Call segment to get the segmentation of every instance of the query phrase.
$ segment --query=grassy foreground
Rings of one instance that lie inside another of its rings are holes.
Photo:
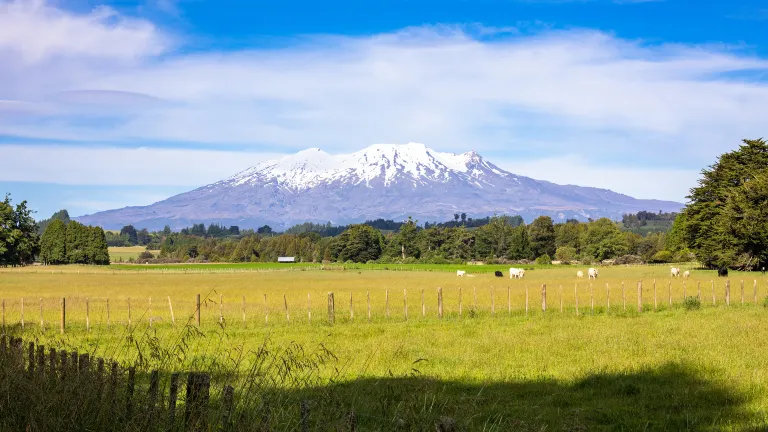
[[[601,268],[601,280],[592,283],[593,313],[587,280],[578,280],[580,314],[576,316],[573,268],[530,271],[523,282],[483,275],[471,279],[431,272],[327,271],[209,274],[117,272],[105,271],[99,274],[0,272],[0,291],[6,300],[8,326],[19,332],[20,298],[25,297],[25,334],[49,345],[76,347],[133,364],[140,359],[150,367],[188,370],[214,364],[248,368],[252,361],[249,354],[265,344],[276,349],[295,343],[310,351],[321,344],[338,358],[312,372],[320,379],[311,387],[301,389],[302,395],[332,391],[335,399],[357,410],[361,429],[392,430],[399,423],[406,430],[434,430],[433,420],[445,415],[456,419],[462,430],[762,430],[768,427],[768,313],[762,305],[768,285],[758,278],[758,305],[753,305],[752,275],[731,275],[731,306],[724,306],[724,280],[715,280],[717,306],[712,306],[708,272],[697,272],[685,283],[688,296],[695,295],[697,282],[702,282],[702,307],[696,311],[682,308],[682,279],[672,283],[673,307],[668,306],[668,268]],[[155,355],[174,346],[193,312],[196,292],[208,298],[202,309],[202,334],[189,340],[182,356]],[[65,336],[57,334],[58,304],[60,296],[68,297],[68,327]],[[328,291],[335,291],[336,325],[327,324],[327,296]],[[436,286],[444,288],[445,317],[436,316]],[[548,283],[548,312],[541,313],[541,283]],[[636,282],[643,279],[643,313],[638,315]],[[43,297],[45,330],[39,330],[39,297]],[[177,324],[172,327],[166,297],[172,298]],[[657,278],[657,311],[653,311],[652,279]],[[132,299],[132,326],[127,328],[127,297]],[[85,298],[89,304],[90,332],[85,329]],[[426,317],[421,316],[421,288],[425,289]],[[105,320],[106,297],[110,297],[110,327]],[[627,308],[624,312],[620,286],[625,281]],[[740,279],[745,278],[745,305],[741,304]],[[407,290],[409,317],[405,319],[403,289]],[[607,310],[606,282],[611,288],[611,311]],[[367,292],[371,297],[372,320],[367,319]],[[242,295],[246,296],[246,323],[242,321]],[[559,285],[563,285],[563,313],[559,307]],[[458,314],[459,287],[463,298],[462,316]],[[222,300],[223,325],[219,324],[219,294]],[[525,286],[528,285],[529,311],[525,313]],[[299,390],[285,386],[286,398]],[[494,293],[495,314],[491,314],[491,288]],[[507,309],[507,286],[510,290],[511,314]],[[311,322],[307,309],[307,293],[311,300]],[[386,290],[389,294],[390,314],[386,313]],[[348,313],[351,293],[354,318]]]

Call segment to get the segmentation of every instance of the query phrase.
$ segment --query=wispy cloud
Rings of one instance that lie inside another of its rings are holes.
[[[119,157],[114,143],[150,146],[157,142],[259,150],[268,148],[288,152],[313,146],[340,153],[378,142],[423,142],[442,151],[478,150],[493,159],[513,160],[521,173],[554,155],[582,153],[591,167],[697,170],[744,137],[765,135],[764,107],[768,104],[768,85],[733,78],[736,74],[768,71],[768,61],[733,50],[707,46],[648,44],[590,30],[519,32],[513,28],[488,29],[451,26],[421,27],[362,37],[319,36],[299,39],[287,47],[221,52],[174,52],[173,47],[184,39],[168,35],[151,23],[100,9],[82,16],[39,2],[0,2],[0,135],[74,141],[82,149],[99,142],[100,160]],[[667,189],[663,182],[638,181],[638,195],[661,196]],[[19,168],[4,178],[32,178],[23,168],[44,169],[30,160],[18,160]],[[106,181],[115,172],[82,166],[92,174],[78,181]],[[590,180],[585,170],[573,170],[572,184]],[[238,169],[225,165],[211,169],[219,178]],[[158,170],[152,177],[158,182],[179,174]],[[677,176],[655,171],[669,182]],[[554,179],[556,174],[543,171],[541,177]],[[64,176],[78,180],[79,172]],[[23,31],[23,38],[8,29]]]

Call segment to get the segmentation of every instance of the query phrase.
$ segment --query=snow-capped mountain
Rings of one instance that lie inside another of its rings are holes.
[[[352,154],[332,155],[315,148],[256,165],[225,180],[184,193],[145,207],[130,207],[102,212],[77,218],[82,222],[116,230],[127,224],[155,229],[168,225],[179,228],[196,223],[218,223],[246,228],[268,224],[274,228],[284,228],[307,221],[325,223],[343,224],[379,218],[401,220],[410,216],[421,221],[439,221],[452,219],[454,213],[465,212],[472,218],[495,214],[519,214],[529,221],[539,215],[550,215],[556,220],[608,217],[619,218],[624,213],[641,211],[678,211],[683,205],[674,202],[636,199],[604,189],[555,184],[509,173],[487,161],[474,151],[461,154],[440,153],[421,144],[410,143],[402,145],[374,145]]]

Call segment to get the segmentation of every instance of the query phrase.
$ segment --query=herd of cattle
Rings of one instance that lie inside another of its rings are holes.
[[[521,268],[509,268],[509,275],[510,279],[522,279],[525,274],[525,270]],[[690,271],[685,271],[681,273],[680,268],[676,267],[671,267],[670,273],[672,277],[678,277],[682,274],[682,278],[688,278],[690,275]],[[589,280],[597,279],[599,272],[597,268],[588,268],[587,273]],[[718,276],[727,276],[728,272],[726,267],[722,267],[718,269]],[[466,276],[473,277],[473,275],[469,275],[463,270],[457,270],[456,275],[460,277]],[[584,278],[584,272],[580,270],[576,272],[577,278]],[[500,271],[495,271],[495,277],[503,277],[503,273]]]

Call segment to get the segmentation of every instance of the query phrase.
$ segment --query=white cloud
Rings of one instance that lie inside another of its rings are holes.
[[[148,143],[191,142],[212,146],[236,144],[257,152],[266,147],[287,152],[317,146],[336,153],[354,150],[375,142],[424,142],[439,150],[515,155],[523,162],[571,154],[588,154],[591,167],[652,170],[660,180],[626,184],[639,196],[668,196],[670,182],[711,162],[719,154],[736,146],[741,138],[765,136],[764,106],[768,106],[768,87],[763,80],[743,78],[768,71],[768,60],[720,47],[645,43],[620,39],[606,33],[584,30],[522,34],[509,28],[491,29],[445,26],[410,28],[396,33],[357,37],[306,37],[284,47],[222,52],[170,53],[169,37],[148,21],[124,17],[102,8],[84,16],[57,9],[43,2],[0,2],[0,135],[106,143],[113,141]],[[600,180],[588,171],[570,170],[569,178],[537,177],[577,184]],[[25,24],[20,37],[3,30],[13,17],[21,17]],[[174,182],[161,170],[153,177],[160,182]],[[88,181],[98,181],[101,174],[91,174]],[[14,55],[24,58],[26,62],[13,62]]]
[[[76,147],[56,145],[27,146],[21,145],[0,145],[1,164],[0,181],[32,182],[77,185],[120,185],[143,186],[152,185],[197,187],[220,180],[276,155],[272,154],[180,149],[89,147]]]
[[[31,63],[41,62],[53,57],[82,57],[98,59],[123,60],[132,60],[147,56],[161,54],[168,46],[168,41],[161,36],[153,24],[146,21],[123,17],[109,7],[101,6],[84,15],[69,13],[48,4],[43,0],[0,0],[0,51],[9,51],[19,56],[24,62]]]

